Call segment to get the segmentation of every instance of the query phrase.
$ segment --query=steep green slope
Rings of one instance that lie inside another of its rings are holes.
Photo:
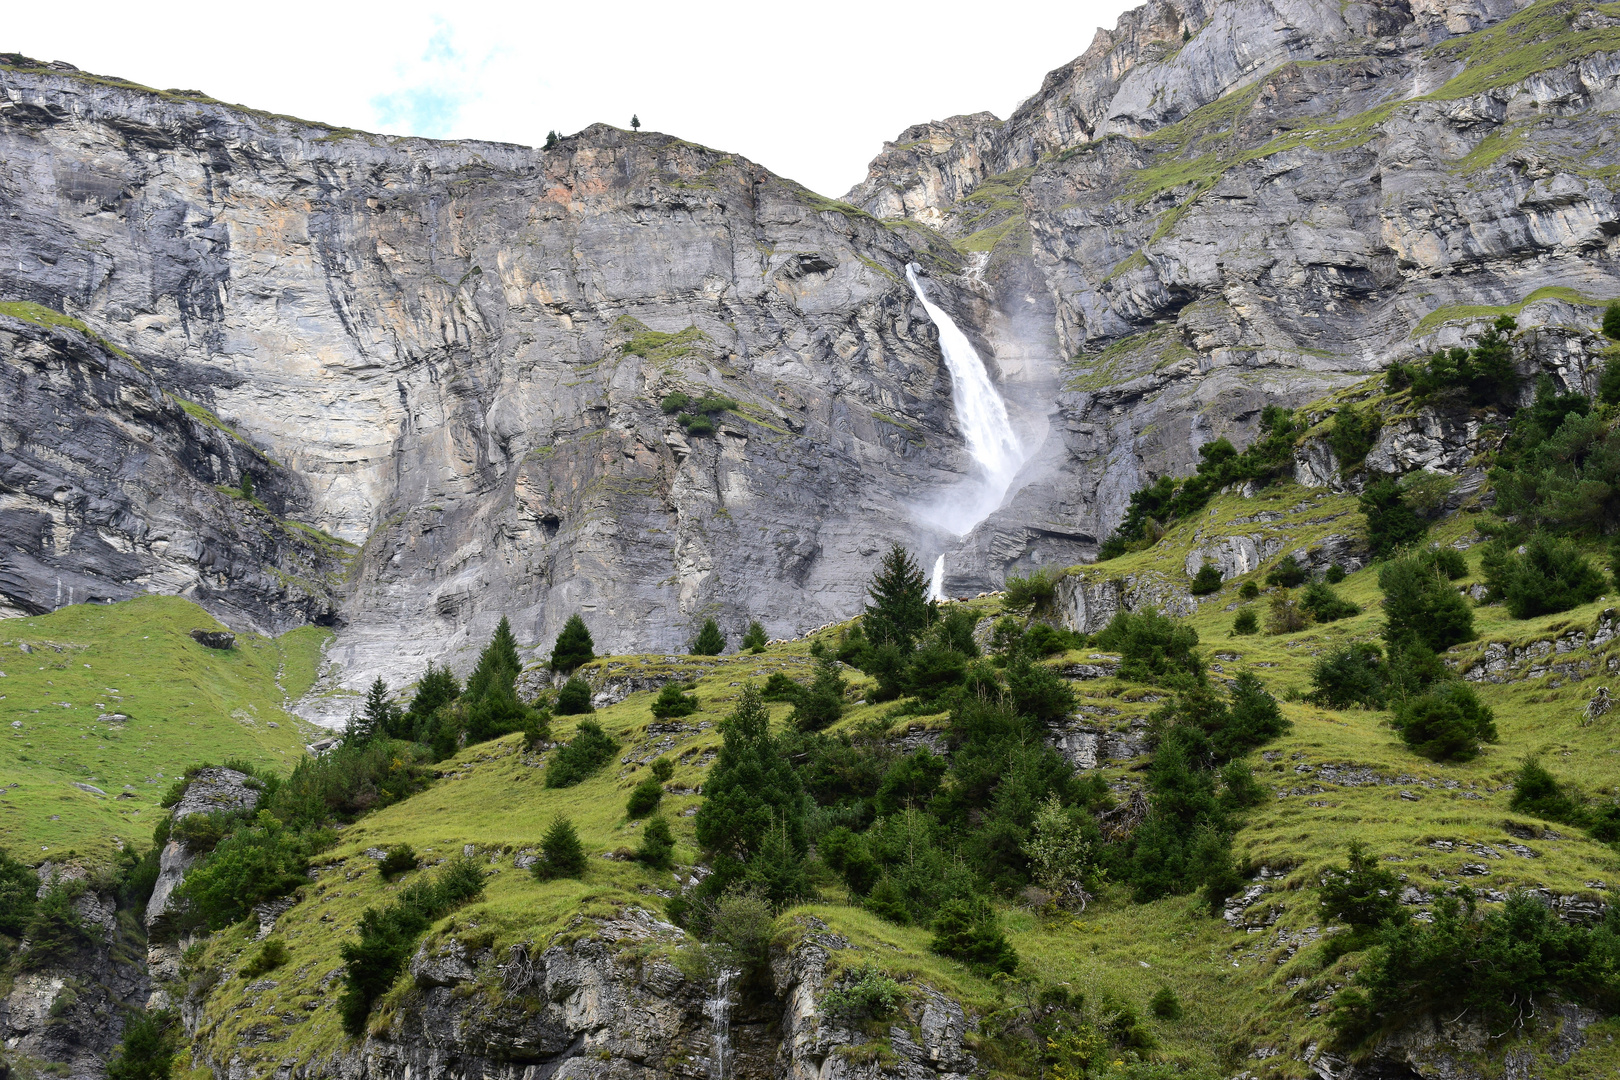
[[[103,862],[125,841],[144,847],[161,811],[157,804],[174,778],[191,763],[239,758],[285,773],[305,751],[301,723],[283,708],[313,684],[327,630],[306,626],[273,639],[242,633],[231,650],[208,649],[189,637],[191,629],[224,629],[200,607],[180,598],[150,596],[112,605],[73,605],[48,615],[10,620],[1,629],[0,731],[6,732],[0,763],[0,845],[27,861],[73,854]]]
[[[1209,1073],[1305,1076],[1305,1058],[1328,1041],[1327,1005],[1359,961],[1355,955],[1324,965],[1314,885],[1326,865],[1343,863],[1348,841],[1359,838],[1424,894],[1466,882],[1498,902],[1511,888],[1545,888],[1555,896],[1597,901],[1620,873],[1615,851],[1566,826],[1551,826],[1508,810],[1512,777],[1527,754],[1542,753],[1555,773],[1594,792],[1615,781],[1611,725],[1581,726],[1579,710],[1616,656],[1614,641],[1573,658],[1592,661],[1589,672],[1478,684],[1496,714],[1502,740],[1468,764],[1433,764],[1401,746],[1380,710],[1325,710],[1300,699],[1316,656],[1339,642],[1375,638],[1380,622],[1376,570],[1364,570],[1345,579],[1338,592],[1364,607],[1361,616],[1284,635],[1229,636],[1241,578],[1229,581],[1192,616],[1217,681],[1253,670],[1279,695],[1294,730],[1250,759],[1272,797],[1248,813],[1234,845],[1260,892],[1230,907],[1231,926],[1191,896],[1133,905],[1125,888],[1111,888],[1083,913],[1052,916],[1004,901],[1000,918],[1023,961],[1014,981],[986,980],[929,951],[929,930],[895,925],[851,904],[831,874],[822,878],[821,900],[784,913],[782,940],[792,940],[799,915],[814,915],[851,943],[833,956],[834,969],[869,966],[944,990],[986,1018],[1016,1007],[1042,986],[1067,984],[1096,1000],[1120,1000],[1144,1014],[1154,992],[1170,985],[1185,1007],[1180,1020],[1147,1019],[1161,1058]],[[571,790],[546,790],[541,777],[550,753],[523,753],[518,736],[471,748],[440,766],[443,778],[430,790],[360,821],[324,858],[322,871],[277,926],[293,957],[273,988],[231,979],[208,999],[199,1038],[217,1062],[235,1054],[248,1064],[329,1054],[346,1045],[325,980],[341,966],[337,951],[366,907],[380,905],[403,886],[381,881],[366,850],[406,841],[431,860],[473,849],[492,874],[483,900],[442,921],[434,934],[504,951],[518,942],[543,948],[592,931],[577,917],[659,905],[678,880],[612,855],[635,846],[639,827],[624,814],[624,800],[651,758],[666,752],[679,763],[663,802],[680,842],[677,863],[695,860],[690,818],[703,770],[719,740],[714,724],[732,707],[742,683],[781,669],[802,679],[810,673],[805,642],[753,656],[684,661],[704,708],[673,733],[651,719],[649,693],[637,693],[594,716],[623,746],[621,762]],[[1363,526],[1352,501],[1282,484],[1252,499],[1221,495],[1199,519],[1176,527],[1151,549],[1074,573],[1184,586],[1187,553],[1226,534],[1276,533],[1307,549],[1329,531],[1357,535]],[[1465,669],[1491,643],[1529,644],[1595,628],[1614,614],[1603,601],[1557,616],[1514,623],[1497,607],[1478,609],[1479,640],[1453,651]],[[572,816],[593,858],[584,880],[539,883],[517,866],[558,812]],[[1111,677],[1076,683],[1082,711],[1097,710],[1122,729],[1151,712],[1163,692]],[[1613,1075],[1619,1022],[1588,1027],[1582,1047],[1553,1076]],[[232,970],[251,952],[255,928],[244,926],[214,938],[193,970]],[[373,1015],[372,1030],[381,1032],[415,989],[403,978]],[[1142,780],[1139,760],[1110,765],[1102,773],[1123,797]],[[1439,527],[1433,539],[1465,544],[1474,534],[1467,514]],[[664,657],[606,661],[620,675],[668,668]],[[854,707],[839,726],[870,723],[891,706]],[[1003,1057],[987,1035],[978,1050],[992,1070]],[[1059,668],[1100,656],[1084,649],[1052,659]],[[934,719],[909,716],[893,721],[896,736]],[[995,601],[976,601],[980,614],[995,614]],[[568,738],[569,724],[557,721],[553,737]],[[776,705],[772,721],[782,724],[788,707]]]

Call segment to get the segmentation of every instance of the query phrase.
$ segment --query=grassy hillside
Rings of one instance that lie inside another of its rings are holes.
[[[6,742],[0,761],[0,845],[28,862],[74,854],[99,862],[125,841],[144,847],[161,812],[157,804],[172,781],[189,763],[240,758],[284,772],[304,753],[300,723],[282,708],[313,684],[327,630],[306,626],[273,639],[242,633],[231,650],[209,650],[188,636],[192,629],[224,629],[205,611],[184,599],[153,596],[110,605],[74,605],[45,616],[8,620],[0,629],[0,729]]]
[[[1251,669],[1280,697],[1294,730],[1250,759],[1273,797],[1248,813],[1235,845],[1263,893],[1232,928],[1191,896],[1134,905],[1118,886],[1080,915],[1047,916],[1013,905],[1002,906],[1001,920],[1023,961],[1015,981],[988,981],[929,951],[927,929],[897,926],[851,904],[829,874],[817,902],[803,906],[852,942],[835,965],[875,964],[903,980],[927,981],[985,1015],[1018,1001],[1034,987],[1065,983],[1098,999],[1111,995],[1141,1009],[1160,986],[1173,986],[1186,1010],[1181,1020],[1149,1020],[1164,1057],[1207,1072],[1303,1077],[1309,1049],[1327,1041],[1326,1001],[1349,978],[1355,955],[1324,966],[1313,886],[1324,866],[1343,862],[1348,841],[1357,837],[1425,894],[1463,882],[1497,898],[1516,887],[1543,887],[1558,895],[1598,899],[1620,876],[1616,852],[1567,826],[1553,826],[1509,812],[1511,780],[1525,756],[1540,753],[1556,774],[1594,793],[1616,782],[1613,722],[1583,728],[1578,715],[1617,646],[1607,642],[1584,678],[1553,675],[1479,686],[1496,715],[1501,739],[1474,762],[1438,765],[1401,745],[1380,710],[1327,710],[1298,699],[1316,655],[1339,642],[1376,637],[1380,620],[1375,569],[1350,575],[1338,591],[1364,608],[1361,616],[1284,635],[1230,636],[1240,578],[1228,582],[1191,616],[1217,681]],[[716,657],[696,685],[703,708],[679,733],[653,734],[649,693],[636,694],[594,717],[623,744],[622,763],[571,789],[546,790],[541,778],[549,753],[525,753],[517,735],[472,748],[440,766],[442,778],[429,791],[365,818],[322,858],[322,872],[278,926],[293,956],[273,987],[248,990],[240,978],[220,984],[207,1003],[201,1038],[212,1047],[230,1047],[250,1065],[334,1051],[346,1043],[323,979],[340,966],[337,950],[368,906],[380,905],[418,874],[391,885],[380,880],[365,850],[403,841],[436,860],[473,847],[492,874],[483,900],[441,922],[435,934],[476,938],[479,944],[547,943],[582,931],[574,917],[635,905],[657,909],[677,884],[675,877],[607,856],[636,844],[638,825],[626,819],[623,801],[652,758],[664,752],[679,762],[663,804],[681,842],[677,863],[694,861],[690,814],[723,717],[744,684],[777,670],[808,677],[807,642],[752,657]],[[1147,551],[1075,572],[1186,584],[1183,562],[1193,546],[1223,534],[1283,533],[1289,550],[1364,527],[1352,501],[1284,484],[1249,499],[1224,495]],[[514,866],[558,812],[572,815],[593,858],[585,880],[540,883]],[[1465,668],[1490,642],[1533,643],[1597,625],[1610,603],[1600,602],[1558,616],[1513,623],[1499,607],[1478,609],[1479,640],[1453,651]],[[1076,683],[1081,705],[1103,709],[1120,728],[1153,710],[1157,692],[1115,678]],[[1585,1046],[1547,1076],[1611,1076],[1620,1065],[1620,1021],[1588,1028]],[[234,970],[252,948],[249,927],[213,938],[196,966]],[[1444,524],[1431,539],[1466,545],[1474,534],[1466,513]],[[1141,773],[1128,761],[1102,770],[1118,792],[1141,784]],[[852,727],[886,715],[892,706],[853,707],[839,726]],[[372,1017],[381,1026],[411,988],[403,978]],[[667,667],[664,657],[612,660],[616,672]],[[942,718],[895,719],[895,735]],[[1059,666],[1088,659],[1083,649],[1052,659]],[[999,603],[984,599],[973,607],[994,615]],[[553,737],[567,739],[571,725],[559,719]],[[782,723],[789,707],[776,704],[772,721]],[[866,682],[852,672],[855,701]]]

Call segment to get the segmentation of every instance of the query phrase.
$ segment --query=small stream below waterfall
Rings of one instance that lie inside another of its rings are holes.
[[[730,1020],[732,1004],[730,997],[732,988],[739,973],[731,969],[722,969],[716,974],[713,992],[704,1005],[704,1011],[710,1022],[711,1032],[711,1051],[709,1065],[710,1080],[725,1080],[731,1053],[731,1041]]]

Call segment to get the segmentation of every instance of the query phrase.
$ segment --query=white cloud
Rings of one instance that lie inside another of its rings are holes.
[[[598,120],[625,126],[635,112],[646,127],[739,153],[827,194],[838,195],[859,180],[882,143],[912,123],[985,109],[1004,116],[1052,70],[1085,50],[1099,24],[1111,25],[1126,5],[1118,0],[1028,1],[998,5],[900,5],[843,0],[814,4],[708,3],[464,4],[409,1],[378,6],[337,3],[220,4],[217,0],[139,5],[90,0],[63,9],[37,4],[7,14],[0,47],[152,85],[200,89],[222,99],[333,124],[393,133],[539,144],[549,129],[570,133]]]

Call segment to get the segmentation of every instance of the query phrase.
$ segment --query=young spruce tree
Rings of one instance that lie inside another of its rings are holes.
[[[717,656],[725,649],[726,640],[716,621],[711,618],[705,621],[699,633],[690,648],[690,655]]]
[[[594,645],[590,632],[577,612],[569,618],[557,639],[551,657],[551,669],[568,674],[594,658]]]
[[[908,551],[894,543],[883,559],[869,586],[870,603],[866,606],[862,622],[865,636],[876,645],[893,645],[908,654],[930,622],[930,610],[926,598],[926,583],[923,573]]]

